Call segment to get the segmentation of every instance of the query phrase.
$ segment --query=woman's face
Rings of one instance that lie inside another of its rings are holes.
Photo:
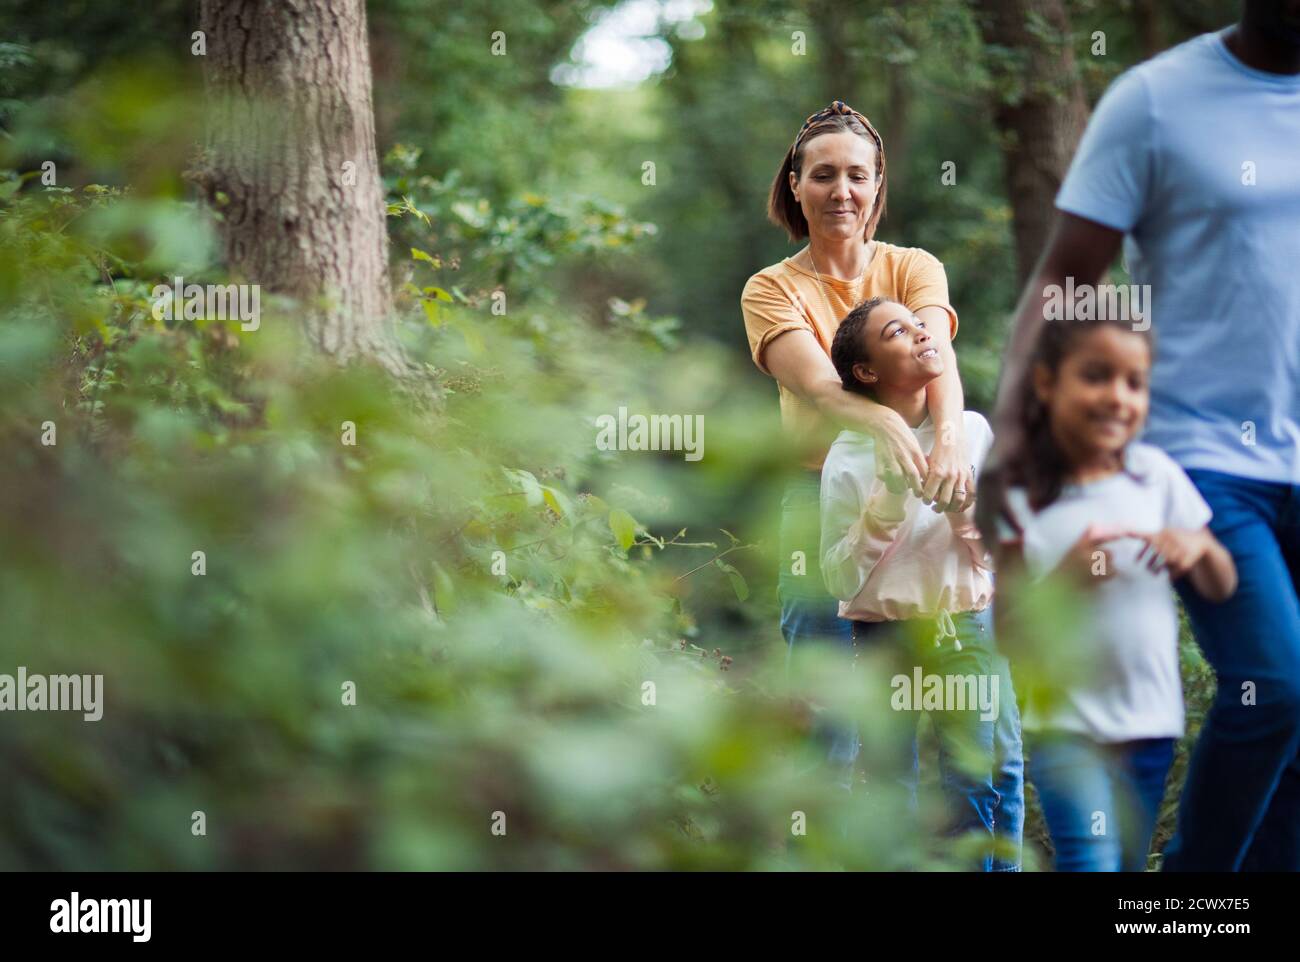
[[[798,179],[792,171],[790,175],[791,189],[800,204],[811,233],[835,240],[863,237],[878,191],[875,147],[863,137],[849,132],[841,131],[817,136],[805,144],[802,174]]]

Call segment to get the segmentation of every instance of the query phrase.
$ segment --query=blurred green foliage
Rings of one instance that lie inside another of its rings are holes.
[[[0,718],[0,868],[957,868],[963,847],[901,834],[889,785],[872,785],[873,808],[829,782],[807,737],[816,708],[880,730],[887,705],[862,704],[860,686],[829,657],[788,689],[774,593],[779,496],[793,460],[780,435],[774,386],[747,361],[737,299],[747,276],[797,249],[762,217],[768,183],[798,122],[835,96],[881,118],[896,181],[883,239],[927,247],[945,262],[963,331],[957,345],[972,406],[989,403],[1014,290],[1008,214],[996,141],[977,99],[987,93],[968,4],[930,0],[837,22],[832,5],[716,2],[695,32],[659,25],[674,58],[667,74],[625,91],[562,88],[549,79],[601,7],[520,0],[470,5],[382,0],[370,4],[377,121],[388,197],[400,339],[436,384],[437,409],[419,411],[373,371],[337,369],[313,356],[298,335],[299,304],[264,296],[261,329],[244,333],[236,322],[154,320],[149,293],[160,282],[222,283],[210,215],[189,201],[183,174],[201,116],[188,3],[0,4],[0,167],[0,554],[0,671],[103,673],[107,698],[102,722],[48,712]],[[619,410],[705,415],[706,458],[597,449],[595,418]],[[1085,65],[1092,94],[1138,54],[1127,4],[1073,3],[1080,39],[1100,23],[1112,36],[1109,60]],[[1188,641],[1183,652],[1192,727],[1204,716],[1212,676]],[[790,57],[792,29],[840,46],[835,57]],[[510,56],[491,57],[487,37],[508,30]],[[1195,26],[1177,3],[1168,41]],[[1171,829],[1176,785],[1161,816],[1158,845]],[[958,163],[956,187],[939,183],[941,162]],[[195,811],[206,813],[207,836],[190,834]],[[641,182],[644,162],[656,162],[656,186]],[[205,552],[206,575],[192,575],[193,552]],[[53,186],[39,179],[45,160],[57,164]]]

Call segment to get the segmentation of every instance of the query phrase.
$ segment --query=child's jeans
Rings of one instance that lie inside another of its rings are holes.
[[[1085,736],[1066,732],[1030,733],[1029,775],[1037,790],[1056,854],[1055,864],[1057,872],[1093,872],[1144,871],[1152,835],[1174,754],[1174,738],[1150,739],[1103,745]]]
[[[846,664],[852,661],[854,623],[837,616],[838,602],[825,591],[819,567],[819,473],[811,472],[789,484],[783,496],[780,547],[781,565],[778,583],[782,633],[788,645],[787,666],[812,645],[825,645],[843,652]],[[1019,715],[1005,659],[997,656],[1000,710],[992,725],[976,724],[975,741],[992,753],[995,775],[981,781],[983,787],[971,789],[974,797],[962,794],[961,805],[967,814],[962,823],[997,835],[995,855],[980,866],[997,871],[1019,871],[1024,817],[1023,764]],[[850,788],[861,745],[860,733],[852,726],[827,719],[818,722],[815,736],[825,747],[828,764],[839,773],[844,788]],[[899,713],[907,722],[907,733],[901,736],[895,775],[905,786],[912,814],[917,810],[916,788],[919,777],[915,725],[920,713]],[[991,608],[977,614],[953,617],[964,646],[979,639],[980,660],[987,661],[984,651],[993,641]],[[886,640],[888,624],[863,624],[859,644]],[[950,779],[944,774],[944,781],[953,793],[964,783],[959,774]],[[946,773],[952,754],[941,753],[941,771]],[[944,647],[954,649],[949,640]]]
[[[1006,659],[996,652],[991,607],[979,612],[960,613],[945,619],[919,619],[901,622],[853,622],[855,648],[884,641],[898,645],[907,656],[901,663],[905,670],[890,680],[891,703],[900,716],[900,733],[913,740],[921,709],[929,712],[939,746],[939,774],[949,812],[949,831],[954,837],[973,832],[987,834],[990,844],[984,847],[975,867],[984,871],[1016,871],[1020,870],[1024,812],[1024,775],[1019,713]]]

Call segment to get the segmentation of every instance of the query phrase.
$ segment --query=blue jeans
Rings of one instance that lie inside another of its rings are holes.
[[[990,608],[980,613],[953,617],[969,662],[978,658],[982,667],[966,669],[946,660],[926,671],[995,672],[999,677],[1000,711],[993,721],[979,721],[977,712],[931,713],[939,737],[941,778],[955,814],[954,833],[976,829],[989,832],[996,842],[992,855],[984,858],[981,869],[997,871],[1019,871],[1024,817],[1023,766],[1019,715],[1006,661],[994,651]],[[787,665],[809,644],[830,644],[843,651],[846,663],[851,660],[854,643],[854,623],[837,617],[838,602],[826,592],[820,573],[819,477],[815,473],[790,483],[784,495],[780,538],[781,564],[778,582],[783,636],[788,644]],[[852,725],[819,720],[814,735],[826,748],[828,763],[840,773],[841,783],[850,788],[861,743],[859,732]],[[919,768],[915,725],[918,716],[910,715],[899,775],[915,813]],[[958,739],[972,739],[991,761],[989,770],[974,778],[954,764]],[[874,644],[893,635],[896,625],[859,625],[857,644]],[[943,650],[952,655],[953,647],[949,641]]]
[[[825,589],[820,570],[820,474],[809,472],[803,476],[788,483],[783,496],[780,528],[778,593],[781,609],[781,630],[787,644],[786,667],[789,676],[797,655],[811,644],[828,645],[843,650],[846,661],[851,657],[852,622],[838,617],[838,603]],[[814,737],[826,746],[828,763],[836,769],[845,788],[852,785],[853,767],[859,751],[859,736],[852,726],[822,718],[815,724]]]
[[[1174,754],[1175,740],[1169,737],[1104,745],[1082,735],[1059,731],[1029,734],[1029,777],[1036,787],[1056,854],[1055,865],[1057,872],[1144,871],[1150,842]]]
[[[998,712],[990,719],[974,707],[928,710],[939,748],[939,774],[949,811],[949,832],[956,837],[972,832],[986,833],[990,843],[976,866],[983,871],[1019,871],[1024,819],[1024,768],[1019,715],[1007,661],[995,649],[992,608],[951,615],[960,649],[949,639],[934,645],[936,623],[931,619],[896,622],[854,623],[856,645],[890,643],[906,656],[899,667],[911,681],[919,667],[922,676],[983,678],[997,681]],[[901,711],[903,735],[914,747],[919,711]]]
[[[1171,871],[1300,871],[1300,526],[1300,486],[1262,482],[1195,468],[1186,472],[1215,513],[1209,527],[1232,555],[1240,577],[1236,595],[1221,605],[1205,601],[1184,578],[1177,584],[1199,645],[1218,676],[1217,693],[1191,758],[1179,812],[1177,832],[1166,849],[1164,868]]]

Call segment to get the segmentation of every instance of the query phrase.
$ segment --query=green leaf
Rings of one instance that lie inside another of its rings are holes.
[[[609,514],[609,525],[611,530],[622,549],[626,551],[634,542],[636,537],[637,522],[630,514],[621,509],[615,508]]]
[[[489,208],[486,200],[480,200],[476,206],[464,201],[454,202],[451,206],[451,210],[457,217],[470,226],[481,229],[485,227],[487,223]]]
[[[535,476],[526,470],[506,468],[501,468],[508,477],[525,496],[528,505],[535,506],[542,504],[544,500],[542,488]]]
[[[714,562],[717,567],[727,574],[738,600],[742,602],[748,598],[749,592],[746,580],[738,570],[718,557]]]
[[[457,606],[457,598],[454,583],[446,570],[438,562],[433,563],[434,584],[436,595],[436,603],[439,609],[445,612],[450,612],[455,610]]]
[[[441,267],[440,260],[436,259],[431,255],[419,248],[411,247],[411,256],[414,260],[427,262],[437,269]]]
[[[542,492],[545,503],[559,516],[567,519],[571,517],[571,507],[566,496],[561,492],[549,486],[542,486]]]
[[[474,355],[482,355],[485,351],[485,346],[481,336],[471,322],[458,318],[451,318],[450,323],[462,334],[469,349]]]

